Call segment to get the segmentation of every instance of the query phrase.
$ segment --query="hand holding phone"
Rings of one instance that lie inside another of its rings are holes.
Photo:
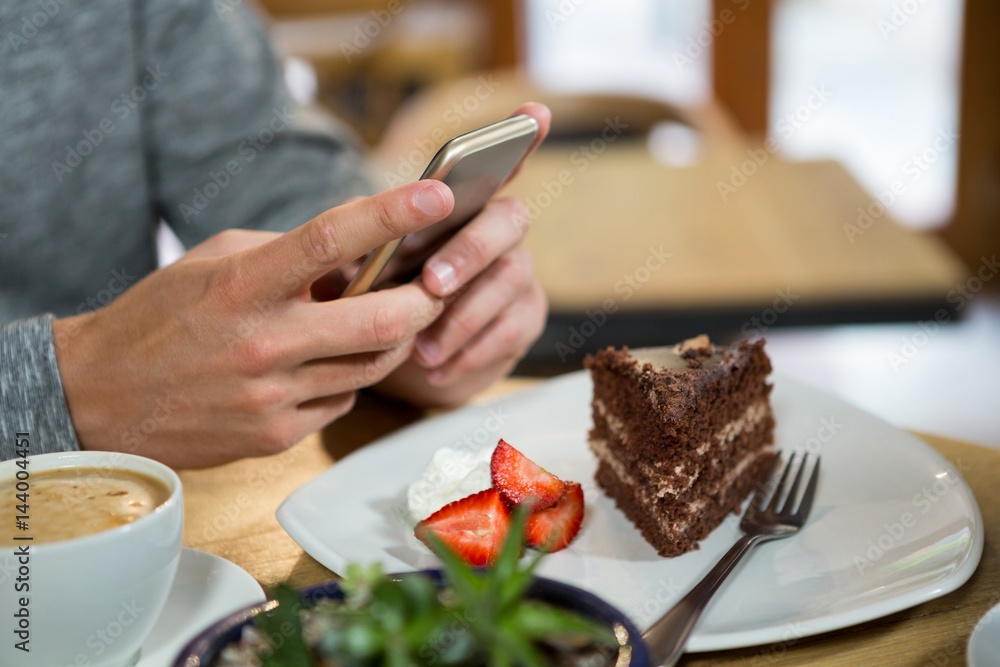
[[[456,137],[446,142],[432,159],[421,177],[440,180],[449,186],[455,196],[455,207],[447,218],[419,232],[380,246],[370,253],[341,296],[345,297],[361,295],[386,282],[385,270],[391,259],[394,265],[388,278],[396,282],[405,282],[419,275],[424,262],[465,224],[479,213],[500,187],[507,181],[534,146],[539,132],[538,121],[530,115],[521,114]]]

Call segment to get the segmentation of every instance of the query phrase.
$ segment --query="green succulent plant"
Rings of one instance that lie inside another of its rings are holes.
[[[614,664],[621,648],[613,630],[570,610],[524,597],[543,553],[521,559],[526,510],[516,511],[498,559],[491,568],[480,570],[470,567],[433,536],[432,547],[440,559],[447,586],[440,587],[428,576],[417,574],[391,579],[377,566],[348,565],[341,585],[345,595],[344,601],[323,600],[304,613],[306,606],[294,590],[282,585],[272,595],[279,603],[276,610],[253,619],[261,635],[270,639],[259,656],[262,667],[367,667],[381,664],[387,667],[442,666],[548,667],[559,663],[552,655],[586,651],[588,657],[564,664]]]

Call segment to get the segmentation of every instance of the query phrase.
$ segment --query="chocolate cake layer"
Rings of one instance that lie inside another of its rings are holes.
[[[692,549],[719,524],[766,474],[775,454],[772,448],[774,421],[769,401],[771,387],[765,381],[772,367],[763,350],[763,341],[743,343],[725,350],[715,350],[704,336],[673,348],[603,350],[585,360],[594,380],[593,421],[589,444],[599,459],[597,481],[661,555],[675,556]]]
[[[751,492],[770,469],[776,453],[772,449],[756,453],[751,465],[731,485],[712,494],[702,491],[706,502],[681,504],[663,503],[664,507],[651,512],[645,499],[636,496],[636,486],[620,480],[604,461],[599,463],[596,476],[599,485],[615,501],[616,505],[634,523],[648,543],[656,549],[660,556],[674,557],[699,548],[698,543],[712,532],[730,512],[738,511],[744,498]]]
[[[630,466],[614,454],[627,446],[620,439],[613,437],[606,439],[592,438],[590,444],[599,460],[608,462],[621,478],[626,479],[640,488],[642,493],[649,498],[682,503],[698,500],[705,489],[713,491],[716,486],[724,482],[749,453],[760,451],[756,443],[768,440],[773,432],[773,420],[759,421],[755,426],[739,433],[729,441],[706,454],[700,464],[691,462],[675,465],[673,461],[660,465],[661,461],[643,462]]]
[[[592,449],[601,457],[612,456],[609,452],[600,452],[594,443],[598,441],[615,442],[613,457],[623,465],[631,467],[635,476],[644,483],[656,485],[675,495],[690,487],[694,479],[701,478],[714,481],[723,476],[744,450],[754,442],[768,439],[774,428],[773,417],[766,399],[750,404],[744,412],[702,441],[692,450],[677,449],[670,456],[653,458],[637,456],[629,445],[635,438],[614,415],[606,414],[599,400],[595,400],[594,427],[591,432]]]

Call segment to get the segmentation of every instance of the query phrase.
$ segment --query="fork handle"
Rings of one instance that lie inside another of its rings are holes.
[[[765,540],[767,536],[743,534],[739,539],[704,578],[693,588],[671,609],[659,619],[642,635],[651,653],[653,665],[669,667],[675,664],[682,654],[689,636],[692,632],[707,604],[726,578],[753,547]]]

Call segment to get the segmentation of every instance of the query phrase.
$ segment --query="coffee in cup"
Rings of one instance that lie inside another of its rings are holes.
[[[0,664],[4,667],[131,667],[141,658],[141,648],[165,606],[180,559],[183,522],[183,497],[179,478],[169,467],[143,457],[120,453],[87,451],[36,455],[0,462],[0,638]]]
[[[153,512],[169,498],[170,492],[166,485],[152,476],[124,469],[77,468],[71,467],[37,473],[30,478],[29,508],[31,522],[32,544],[37,545],[71,539],[123,526]],[[16,526],[18,513],[16,502],[0,502],[0,527]],[[17,478],[0,481],[0,499],[17,499]],[[0,546],[12,546],[18,543],[14,538],[14,531],[0,532]]]

